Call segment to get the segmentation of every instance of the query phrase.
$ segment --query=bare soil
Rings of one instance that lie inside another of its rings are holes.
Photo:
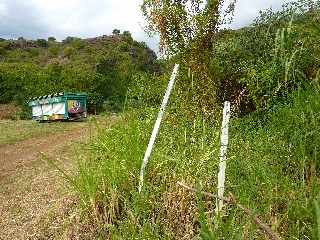
[[[75,158],[76,152],[74,148],[74,141],[83,142],[88,138],[91,126],[87,123],[77,123],[69,130],[64,132],[48,133],[43,136],[20,141],[13,144],[0,144],[0,239],[54,239],[57,232],[61,230],[61,224],[64,224],[65,219],[57,219],[61,216],[67,216],[75,201],[73,196],[67,192],[67,184],[58,171],[48,165],[43,156],[56,159],[60,162],[63,168],[72,169],[73,161]]]

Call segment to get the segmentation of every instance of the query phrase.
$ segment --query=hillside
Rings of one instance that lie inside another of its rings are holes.
[[[84,39],[68,37],[61,42],[57,42],[52,36],[47,40],[43,39],[33,40],[26,40],[21,37],[17,40],[10,40],[0,39],[0,103],[17,102],[22,105],[29,97],[64,91],[83,91],[89,93],[91,106],[97,110],[102,107],[103,102],[110,98],[121,100],[126,94],[127,88],[131,81],[134,75],[140,72],[153,74],[161,71],[160,66],[157,62],[157,55],[143,42],[138,42],[132,39],[130,32],[126,31],[122,33],[116,29],[113,34],[109,36],[104,35],[96,38]]]
[[[285,6],[283,10],[262,12],[252,25],[238,30],[220,30],[212,39],[198,37],[188,50],[183,47],[168,63],[179,62],[181,66],[170,101],[146,169],[144,187],[141,193],[138,192],[140,168],[165,86],[169,78],[167,74],[153,77],[151,82],[148,75],[141,74],[129,88],[129,97],[140,102],[139,108],[128,106],[112,129],[103,129],[91,140],[89,149],[85,150],[77,164],[78,173],[67,176],[71,186],[80,198],[78,206],[83,217],[69,225],[79,225],[78,231],[71,227],[75,236],[99,239],[245,239],[320,239],[320,187],[319,142],[320,112],[320,68],[319,27],[320,3],[312,10],[303,0]],[[225,196],[229,198],[220,216],[215,213],[217,185],[220,151],[221,108],[226,100],[231,101],[230,143],[228,147],[225,189]],[[174,48],[177,37],[172,29],[177,26],[177,8],[182,9],[184,3],[180,2],[173,6],[169,4],[162,10],[174,23],[168,31]],[[200,42],[201,49],[194,46]],[[267,231],[260,225],[269,227]],[[160,1],[147,1],[156,4]],[[188,186],[183,187],[179,182]]]

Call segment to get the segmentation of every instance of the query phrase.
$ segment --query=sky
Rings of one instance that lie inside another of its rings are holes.
[[[135,40],[146,42],[153,50],[157,51],[158,47],[158,38],[154,37],[150,38],[143,30],[144,20],[141,14],[139,6],[143,0],[0,0],[0,38],[14,39],[22,36],[27,39],[47,38],[53,36],[60,40],[64,39],[68,36],[85,38],[111,34],[113,29],[117,29],[130,31]],[[258,16],[260,10],[264,10],[268,8],[279,9],[282,4],[293,0],[238,0],[236,5],[234,21],[231,25],[232,28],[238,28],[250,24],[254,18]]]

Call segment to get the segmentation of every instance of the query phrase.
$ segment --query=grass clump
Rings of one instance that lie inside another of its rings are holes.
[[[166,115],[147,168],[145,188],[140,196],[137,190],[140,166],[154,122],[157,109],[149,108],[142,110],[135,110],[123,114],[118,122],[110,128],[99,128],[97,136],[93,138],[87,150],[78,163],[78,172],[72,179],[73,186],[77,189],[85,215],[91,227],[91,235],[96,238],[125,239],[191,239],[195,237],[206,239],[263,239],[264,236],[244,213],[232,205],[226,206],[223,218],[217,219],[214,212],[214,201],[188,192],[176,185],[178,180],[208,192],[216,192],[216,182],[219,158],[219,137],[220,127],[218,123],[208,121],[200,115],[191,119],[172,111]],[[231,120],[231,141],[228,156],[226,190],[235,194],[239,202],[247,206],[284,239],[310,239],[319,235],[318,225],[319,219],[319,173],[320,111],[319,90],[309,89],[296,91],[286,102],[279,103],[267,112],[256,112],[244,118]]]

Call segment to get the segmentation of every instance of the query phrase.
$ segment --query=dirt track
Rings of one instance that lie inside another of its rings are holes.
[[[58,171],[51,168],[41,158],[41,153],[58,160],[65,166],[72,164],[70,158],[73,153],[71,142],[83,140],[89,135],[87,123],[76,123],[74,127],[69,131],[48,134],[44,136],[29,139],[18,142],[14,144],[6,144],[0,145],[0,212],[1,216],[0,221],[0,239],[53,239],[52,234],[61,222],[57,219],[50,219],[50,213],[63,205],[73,204],[70,196],[61,194],[61,186],[66,185],[60,175]]]
[[[60,132],[52,134],[38,138],[33,138],[18,142],[14,144],[8,144],[0,145],[0,181],[7,176],[12,174],[16,171],[23,167],[27,167],[33,164],[37,160],[40,153],[42,152],[48,155],[55,153],[60,147],[65,145],[75,140],[80,140],[86,135],[86,131],[83,131],[82,127],[77,126],[77,127],[69,131],[65,132]]]

